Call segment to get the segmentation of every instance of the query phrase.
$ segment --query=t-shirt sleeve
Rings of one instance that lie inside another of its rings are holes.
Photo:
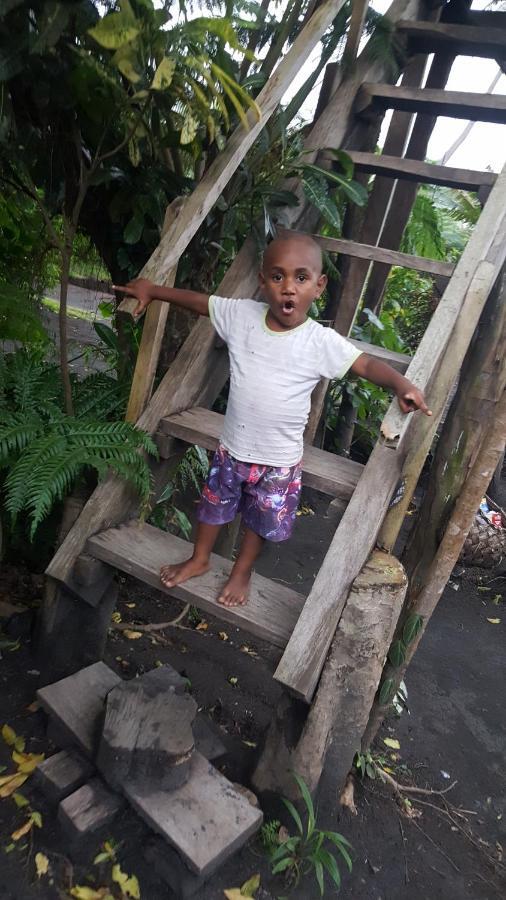
[[[331,379],[344,377],[350,368],[363,351],[358,350],[349,340],[338,334],[333,328],[324,328],[320,347],[319,370],[320,376]]]
[[[217,333],[223,340],[227,341],[234,327],[234,323],[239,312],[239,305],[242,300],[228,298],[212,295],[209,299],[209,314],[211,322]]]

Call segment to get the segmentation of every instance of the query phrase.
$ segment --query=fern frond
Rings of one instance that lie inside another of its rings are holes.
[[[40,433],[44,426],[42,421],[36,417],[26,420],[25,416],[10,414],[5,414],[5,418],[0,427],[0,468],[10,465],[13,456],[19,455],[31,441],[35,439]]]

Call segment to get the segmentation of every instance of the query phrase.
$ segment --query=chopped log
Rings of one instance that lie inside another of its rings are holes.
[[[354,164],[356,172],[364,172],[389,178],[428,184],[447,186],[476,192],[482,185],[493,186],[497,177],[494,172],[464,169],[443,165],[422,162],[416,159],[402,158],[388,155],[355,151],[347,151]]]
[[[149,675],[119,685],[110,691],[107,697],[105,718],[97,760],[97,767],[109,785],[120,792],[127,782],[143,792],[149,793],[153,786],[158,790],[173,790],[186,782],[189,776],[191,758],[194,748],[192,725],[198,708],[195,700],[187,694],[174,692],[174,688],[165,689],[162,683],[155,684]]]
[[[383,519],[403,470],[409,451],[415,452],[424,445],[426,455],[443,411],[449,391],[458,373],[489,293],[506,257],[506,210],[504,204],[506,168],[498,178],[485,208],[462,255],[445,294],[445,302],[440,303],[408,370],[408,377],[424,390],[431,384],[429,401],[433,411],[433,419],[418,415],[401,418],[396,400],[391,406],[383,424],[384,441],[376,445],[336,533],[275,674],[275,678],[301,699],[311,699],[350,587],[374,545]],[[451,338],[452,353],[444,353]]]
[[[111,792],[98,777],[93,779],[60,802],[58,810],[58,819],[67,840],[70,844],[74,844],[94,834],[109,825],[124,806],[125,802],[120,796]]]
[[[385,84],[375,84],[367,83],[362,85],[356,99],[356,113],[363,115],[375,115],[388,109],[393,108],[416,113],[467,119],[502,124],[506,124],[506,96],[485,94],[476,92],[464,92],[423,88],[407,88]]]
[[[336,788],[341,788],[360,744],[407,588],[407,580],[402,565],[390,554],[375,551],[354,581],[328,656],[317,691],[298,740],[294,741],[294,723],[299,709],[284,698],[269,729],[265,747],[253,777],[253,785],[259,792],[274,791],[296,800],[297,791],[292,774],[293,770],[303,778],[313,794],[317,789],[329,747],[333,746],[334,765],[333,772]]]
[[[159,834],[175,848],[192,871],[201,876],[208,876],[227,858],[248,840],[260,827],[263,817],[261,811],[253,806],[235,789],[231,783],[196,751],[192,756],[189,780],[181,787],[171,792],[154,789],[148,794],[134,788],[129,784],[125,785],[125,793],[138,814]]]
[[[36,769],[34,773],[34,784],[45,796],[50,803],[55,805],[82,786],[93,775],[94,767],[89,761],[75,751],[70,752],[62,750],[42,762]]]
[[[97,662],[68,677],[37,691],[37,698],[48,715],[56,720],[58,724],[69,736],[70,740],[80,748],[88,758],[94,759],[100,738],[100,730],[103,717],[105,700],[109,691],[120,683],[121,678],[102,662]]]

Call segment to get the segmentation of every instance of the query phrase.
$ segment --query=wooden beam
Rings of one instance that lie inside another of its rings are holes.
[[[439,276],[450,278],[455,268],[453,264],[421,257],[380,247],[363,244],[357,242],[328,237],[315,234],[311,237],[325,250],[364,259],[412,269]]]
[[[397,401],[393,402],[383,424],[383,433],[388,436],[376,445],[342,519],[274,677],[298,697],[308,702],[313,694],[351,585],[374,546],[380,527],[404,468],[410,450],[415,453],[420,445],[429,448],[445,406],[448,393],[458,373],[489,293],[506,257],[506,166],[492,190],[490,197],[457,266],[443,298],[433,316],[407,374],[422,389],[429,387],[428,398],[433,411],[433,419],[417,414],[402,419]]]
[[[342,63],[345,68],[349,68],[356,59],[360,42],[362,35],[366,16],[369,5],[369,0],[353,0],[349,27]]]
[[[494,26],[486,25],[467,25],[450,23],[401,20],[397,25],[397,30],[399,34],[407,38],[411,47],[417,51],[429,53],[442,50],[448,50],[453,54],[489,58],[506,57],[506,28],[502,29],[498,25]]]
[[[347,151],[355,166],[355,172],[364,172],[392,179],[452,187],[476,192],[483,185],[492,186],[495,182],[497,176],[494,172],[463,169],[447,166],[428,163],[413,159],[409,159],[381,154],[352,151]]]
[[[358,93],[355,107],[357,114],[377,115],[387,109],[393,108],[416,113],[468,119],[502,124],[506,124],[506,96],[480,93],[452,91],[423,88],[407,88],[385,84],[375,84],[367,83],[362,85]]]

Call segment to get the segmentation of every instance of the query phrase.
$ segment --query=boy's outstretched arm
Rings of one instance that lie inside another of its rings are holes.
[[[366,354],[362,354],[351,366],[351,371],[355,374],[368,380],[376,385],[395,391],[401,410],[406,413],[419,409],[428,416],[432,415],[426,404],[423,392],[414,385],[406,378],[386,363]]]
[[[171,303],[204,316],[209,316],[209,295],[193,291],[159,286],[145,278],[137,278],[123,286],[113,285],[113,289],[124,292],[136,298],[138,302],[133,314],[137,317],[144,311],[152,300],[158,300]]]

